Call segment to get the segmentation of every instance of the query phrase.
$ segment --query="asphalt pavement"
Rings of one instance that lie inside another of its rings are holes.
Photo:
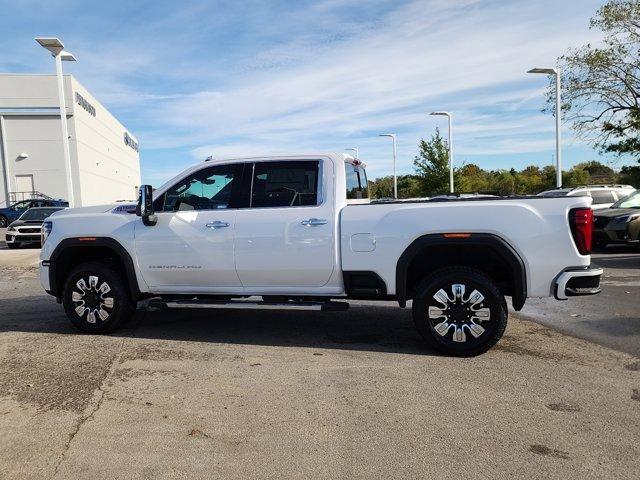
[[[601,280],[602,292],[595,296],[571,298],[561,302],[551,298],[539,299],[528,299],[523,310],[519,312],[519,316],[541,323],[567,334],[591,341],[640,357],[640,251],[634,248],[611,246],[592,255],[592,262],[604,268],[604,276]]]
[[[640,360],[512,316],[504,337],[488,354],[469,359],[444,357],[424,347],[412,323],[410,313],[393,303],[354,302],[349,312],[197,311],[139,313],[129,326],[111,335],[82,335],[73,330],[56,301],[42,292],[35,267],[0,266],[0,479],[142,479],[357,478],[361,479],[462,478],[530,479],[535,478],[636,478],[640,467]]]
[[[0,249],[0,479],[154,478],[306,478],[498,478],[636,478],[640,467],[640,358],[566,335],[512,313],[504,338],[489,353],[473,359],[447,358],[425,348],[412,324],[410,313],[391,302],[354,302],[346,312],[198,311],[139,312],[128,326],[109,336],[80,335],[71,327],[60,306],[40,288],[36,268],[39,249]],[[633,313],[637,300],[639,254],[618,251],[595,256],[607,269],[602,295],[564,302],[529,301],[527,311],[548,313],[541,320],[559,329],[627,349],[626,336],[637,342],[638,325]]]

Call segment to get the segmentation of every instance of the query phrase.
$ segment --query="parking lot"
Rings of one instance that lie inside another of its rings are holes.
[[[329,313],[213,311],[139,313],[131,325],[111,336],[79,335],[72,329],[58,304],[41,290],[37,277],[37,249],[10,251],[0,244],[0,478],[356,478],[635,478],[640,468],[640,321],[637,311],[640,282],[640,253],[610,249],[593,259],[607,269],[602,295],[560,303],[549,300],[531,301],[520,315],[512,314],[504,339],[486,355],[470,359],[444,358],[422,347],[408,312],[390,303],[354,302],[350,311]]]

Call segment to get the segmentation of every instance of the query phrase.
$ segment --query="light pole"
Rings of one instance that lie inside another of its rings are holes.
[[[397,184],[396,161],[396,134],[381,134],[378,136],[385,137],[389,137],[392,139],[393,149],[393,179],[394,195],[395,200],[398,198],[397,189]]]
[[[439,111],[430,113],[430,115],[435,116],[444,116],[448,117],[448,139],[449,159],[450,193],[454,193],[454,181],[453,158],[452,131],[452,113],[445,111]]]
[[[555,123],[556,125],[556,188],[562,188],[562,173],[561,150],[561,127],[560,123],[561,117],[561,78],[559,69],[555,68],[535,68],[528,71],[527,73],[555,75],[556,105]]]
[[[352,147],[354,148],[347,148],[343,150],[348,151],[353,151],[355,154],[355,158],[358,159],[359,159],[359,151],[357,147]]]
[[[65,159],[67,174],[67,182],[69,207],[73,208],[75,205],[72,174],[69,142],[63,79],[62,70],[62,61],[76,61],[74,55],[64,50],[64,46],[58,38],[47,38],[39,37],[34,39],[43,47],[51,53],[55,60],[59,103],[63,144],[63,152]]]

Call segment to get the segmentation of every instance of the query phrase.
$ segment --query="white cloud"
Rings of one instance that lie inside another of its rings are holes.
[[[399,154],[404,169],[409,168],[419,138],[428,136],[444,121],[426,115],[431,110],[448,109],[454,113],[455,147],[459,155],[502,155],[553,150],[553,119],[540,113],[546,80],[524,73],[533,66],[551,65],[568,47],[598,40],[597,34],[588,29],[588,19],[602,3],[598,0],[557,1],[447,0],[382,1],[324,0],[303,8],[302,4],[253,2],[221,9],[218,5],[203,3],[170,8],[165,15],[155,14],[134,29],[122,29],[108,41],[79,51],[78,77],[103,101],[127,117],[122,119],[141,139],[144,174],[157,179],[165,174],[166,155],[161,155],[160,166],[146,167],[148,152],[173,149],[199,160],[211,154],[222,156],[276,152],[340,150],[355,145],[376,175],[388,173],[389,144],[375,135],[383,131],[398,132]],[[168,169],[187,163],[188,158],[179,158]],[[161,4],[158,11],[167,10],[171,4]]]

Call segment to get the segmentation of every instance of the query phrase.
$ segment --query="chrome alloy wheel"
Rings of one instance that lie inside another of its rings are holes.
[[[99,320],[103,322],[108,319],[114,307],[114,298],[106,295],[111,291],[111,287],[105,282],[102,282],[98,288],[99,278],[96,276],[88,276],[88,279],[82,278],[77,281],[72,292],[72,300],[75,311],[79,318],[83,318],[86,314],[86,322],[94,324]]]
[[[478,290],[474,289],[469,295],[465,297],[466,289],[465,284],[451,284],[451,296],[443,289],[439,289],[433,296],[435,304],[428,303],[428,317],[434,329],[438,334],[455,342],[466,342],[469,334],[476,340],[485,333],[485,328],[479,324],[491,320],[491,310],[483,305],[485,298]]]

